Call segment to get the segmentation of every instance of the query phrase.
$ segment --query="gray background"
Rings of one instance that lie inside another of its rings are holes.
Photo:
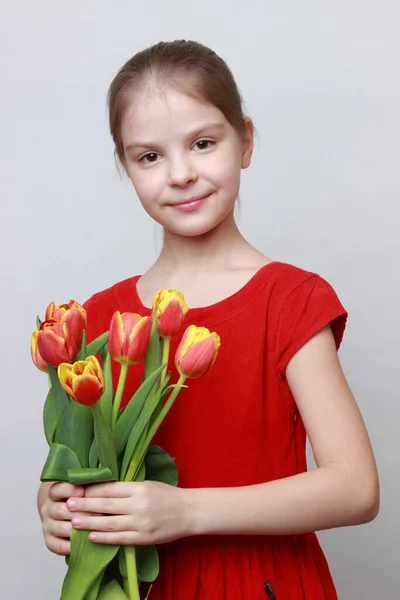
[[[250,240],[268,255],[320,273],[333,284],[351,316],[340,355],[346,373],[367,423],[380,469],[382,501],[380,517],[368,526],[324,532],[319,536],[331,566],[341,600],[399,599],[399,476],[398,437],[400,410],[396,375],[399,371],[399,153],[400,147],[399,6],[397,2],[344,1],[254,2],[203,0],[193,5],[185,0],[141,2],[1,0],[0,6],[1,132],[0,221],[2,341],[0,351],[2,393],[1,444],[1,598],[57,599],[64,570],[63,559],[45,550],[35,504],[39,474],[46,455],[41,416],[47,381],[30,362],[29,343],[37,312],[42,315],[48,301],[84,300],[92,293],[143,270],[155,258],[159,235],[141,208],[128,182],[120,179],[115,170],[105,107],[106,90],[117,69],[135,52],[161,39],[192,38],[209,45],[224,57],[233,70],[260,135],[252,167],[243,174],[240,227]]]

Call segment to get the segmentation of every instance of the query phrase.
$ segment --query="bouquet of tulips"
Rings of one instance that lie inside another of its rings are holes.
[[[159,447],[151,444],[152,439],[188,378],[199,377],[208,372],[216,358],[220,344],[219,335],[191,324],[182,337],[175,356],[175,366],[179,374],[178,382],[171,385],[168,364],[171,337],[178,335],[188,309],[181,293],[171,290],[161,290],[155,295],[151,317],[143,317],[134,313],[113,313],[109,330],[88,344],[86,339],[87,317],[85,309],[75,301],[57,306],[52,303],[47,307],[44,321],[37,320],[37,328],[31,339],[31,351],[33,362],[39,369],[48,373],[50,388],[45,401],[43,415],[45,436],[49,445],[49,452],[41,476],[41,481],[62,481],[81,486],[108,481],[140,481],[152,479],[177,486],[178,478],[175,461]],[[121,546],[92,543],[88,531],[71,529],[71,554],[67,559],[68,568],[62,588],[61,600],[140,600],[139,587],[141,582],[152,582],[158,576],[158,556],[155,546]],[[120,409],[128,369],[144,360],[144,378],[125,408]],[[111,360],[120,363],[119,381],[115,393],[112,382]]]

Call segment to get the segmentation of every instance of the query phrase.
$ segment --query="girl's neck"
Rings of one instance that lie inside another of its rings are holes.
[[[232,265],[233,268],[238,265],[238,259],[255,251],[240,233],[232,213],[219,226],[201,236],[180,236],[165,230],[163,247],[159,257],[150,271],[177,272],[205,272],[211,269],[218,270]]]

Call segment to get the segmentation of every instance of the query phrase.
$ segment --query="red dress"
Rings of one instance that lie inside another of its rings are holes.
[[[221,336],[221,346],[218,357],[210,372],[201,379],[189,380],[189,388],[182,391],[154,440],[177,460],[180,487],[230,487],[257,484],[290,476],[306,471],[306,433],[285,377],[287,363],[306,341],[330,322],[338,349],[345,329],[347,314],[332,287],[320,276],[285,263],[275,261],[261,268],[244,287],[231,296],[208,307],[190,309],[183,330],[190,324],[207,327]],[[149,600],[336,600],[337,596],[325,558],[314,533],[300,535],[280,536],[202,536],[183,539],[159,546],[160,571]],[[89,322],[88,337],[92,339],[108,329],[113,312],[117,310],[149,315],[151,311],[141,303],[136,290],[137,275],[92,296],[86,304]],[[125,402],[140,383],[143,373],[141,365],[130,367],[126,388]],[[172,343],[171,359],[179,340],[179,336]],[[115,364],[115,380],[120,368]]]

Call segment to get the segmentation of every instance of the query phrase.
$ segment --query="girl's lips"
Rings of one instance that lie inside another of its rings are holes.
[[[205,203],[208,199],[210,195],[210,194],[206,196],[197,200],[190,201],[184,203],[171,205],[173,209],[177,210],[181,212],[189,212],[193,211],[197,209]]]

